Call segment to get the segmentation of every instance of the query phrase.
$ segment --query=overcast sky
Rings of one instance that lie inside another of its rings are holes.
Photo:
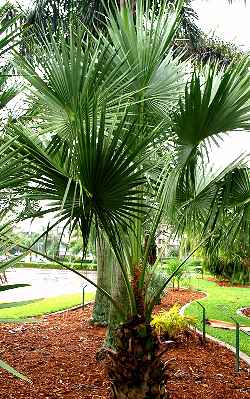
[[[227,41],[230,41],[238,45],[246,51],[250,50],[250,1],[247,0],[248,5],[245,5],[244,0],[235,0],[233,4],[229,5],[227,0],[193,0],[193,8],[197,11],[199,18],[199,26],[207,33],[211,35],[214,34],[221,37]],[[214,149],[213,159],[215,160],[216,164],[226,163],[231,161],[242,152],[250,152],[250,133],[246,132],[246,133],[235,132],[225,138],[223,145],[220,149]]]
[[[247,0],[247,5],[245,5],[244,0],[235,0],[233,4],[229,5],[227,0],[193,0],[193,5],[199,16],[199,24],[202,29],[208,33],[212,34],[214,32],[223,38],[227,41],[231,41],[247,50],[248,48],[250,51],[250,1]]]

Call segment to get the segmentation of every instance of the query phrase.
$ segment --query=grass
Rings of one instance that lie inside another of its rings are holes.
[[[250,319],[239,315],[236,313],[239,308],[250,306],[250,289],[234,287],[221,287],[212,282],[205,280],[192,278],[190,281],[191,287],[206,292],[209,297],[199,300],[205,306],[208,319],[214,319],[232,322],[231,316],[241,324],[250,326]],[[235,331],[213,328],[207,325],[206,329],[207,333],[235,347]],[[198,304],[193,303],[186,309],[185,314],[194,315],[199,320],[198,327],[201,331],[202,309]],[[248,335],[240,331],[240,350],[250,356],[250,339]]]
[[[29,304],[18,306],[10,308],[0,309],[0,322],[7,319],[12,319],[16,320],[30,317],[34,317],[55,312],[62,310],[82,304],[82,296],[79,292],[74,294],[70,294],[53,297],[45,298]],[[96,293],[93,292],[89,293],[85,293],[85,303],[89,301],[94,299]]]

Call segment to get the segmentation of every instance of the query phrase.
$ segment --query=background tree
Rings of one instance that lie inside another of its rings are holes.
[[[98,269],[97,278],[97,284],[110,294],[112,285],[112,274],[116,272],[112,270],[113,268],[114,256],[110,245],[107,239],[101,230],[99,231],[96,237],[96,249],[97,271]],[[109,299],[102,294],[99,290],[97,290],[95,300],[92,317],[92,322],[103,325],[107,325],[109,320],[110,310],[111,305]]]

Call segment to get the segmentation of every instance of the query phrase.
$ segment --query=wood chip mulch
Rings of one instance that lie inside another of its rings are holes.
[[[242,312],[245,316],[250,317],[250,308],[246,308],[242,309]]]
[[[218,285],[222,287],[229,287],[246,288],[250,288],[250,285],[248,284],[233,283],[233,284],[228,280],[218,280],[217,278],[213,277],[208,277],[207,280],[213,282],[214,282]]]
[[[17,380],[4,371],[0,370],[0,399],[108,399],[110,391],[102,364],[97,362],[95,358],[96,351],[101,348],[106,329],[89,324],[93,305],[89,305],[83,310],[69,311],[64,313],[41,318],[37,324],[5,325],[0,325],[0,359],[7,361],[14,367],[28,376],[32,380],[32,384]],[[163,361],[169,361],[168,373],[166,380],[171,399],[243,399],[250,398],[250,371],[246,364],[241,363],[241,371],[238,376],[234,371],[234,357],[231,352],[212,343],[203,346],[198,337],[194,336],[182,340],[177,346],[170,349],[163,355]],[[169,292],[163,301],[161,308],[167,308],[176,302],[183,304],[191,300],[200,298],[202,294],[186,290]]]

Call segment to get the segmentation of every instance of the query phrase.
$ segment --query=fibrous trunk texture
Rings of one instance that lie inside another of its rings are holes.
[[[129,300],[127,290],[124,282],[124,278],[121,269],[118,264],[114,256],[113,258],[112,267],[111,290],[111,295],[114,300],[120,305],[124,313],[125,317],[126,317],[129,307]],[[110,307],[109,320],[107,334],[105,342],[105,346],[113,348],[114,346],[114,336],[116,329],[120,324],[121,322],[125,322],[123,321],[118,313],[116,308],[111,304]]]
[[[112,255],[111,248],[107,240],[101,234],[97,237],[96,244],[97,268],[97,284],[104,289],[110,294],[111,284]],[[105,296],[98,290],[96,291],[95,302],[92,317],[92,322],[104,325],[108,324],[110,309],[110,303],[109,299]]]
[[[112,389],[112,394],[114,399],[167,399],[168,396],[165,390],[164,379],[164,366],[158,355],[159,343],[157,337],[149,323],[146,322],[139,317],[137,317],[118,328],[115,335],[116,341],[116,351],[108,351],[106,366],[108,375],[111,381]]]

